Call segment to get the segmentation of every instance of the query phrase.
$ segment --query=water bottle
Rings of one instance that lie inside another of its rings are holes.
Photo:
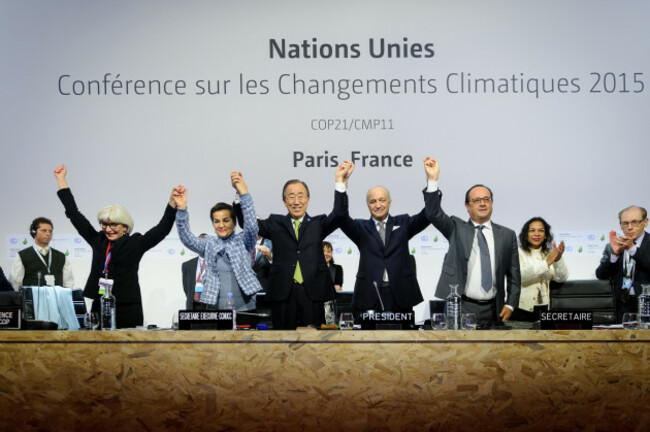
[[[642,290],[642,294],[638,298],[638,308],[639,324],[642,329],[650,329],[650,284],[641,284]]]
[[[446,297],[447,329],[452,330],[460,330],[461,310],[461,297],[458,293],[457,289],[459,285],[450,285],[450,294]]]
[[[237,329],[236,321],[236,317],[235,302],[233,298],[233,296],[231,292],[226,293],[226,298],[224,304],[225,308],[232,311],[232,313],[233,330]]]
[[[100,297],[100,302],[101,316],[100,320],[101,330],[116,330],[116,301],[115,296],[112,295],[112,285],[104,285],[104,293],[102,297]]]

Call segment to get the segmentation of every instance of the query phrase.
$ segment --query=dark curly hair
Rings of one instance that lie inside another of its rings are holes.
[[[540,222],[543,224],[545,231],[545,236],[544,240],[541,245],[541,250],[544,255],[550,251],[553,239],[553,236],[551,232],[551,226],[541,217],[533,217],[525,223],[519,235],[519,239],[520,243],[522,249],[528,253],[531,251],[531,246],[528,240],[528,233],[530,226],[533,222]]]

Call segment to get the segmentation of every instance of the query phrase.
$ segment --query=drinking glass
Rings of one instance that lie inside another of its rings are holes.
[[[461,317],[461,326],[463,330],[476,330],[477,326],[477,321],[476,314],[472,313],[463,313]]]
[[[89,312],[91,311],[84,313],[84,325],[87,330],[97,330],[97,329],[99,325],[99,320],[98,313],[96,312]]]
[[[433,313],[431,319],[431,323],[433,331],[434,330],[444,330],[448,327],[447,326],[446,314],[442,313]]]
[[[622,324],[625,329],[635,330],[639,328],[638,314],[636,313],[624,313],[623,316],[622,320]]]
[[[346,312],[340,314],[340,318],[339,325],[340,330],[352,330],[354,325],[354,317],[352,313]]]

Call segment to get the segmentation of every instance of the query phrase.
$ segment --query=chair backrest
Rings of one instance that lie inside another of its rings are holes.
[[[556,311],[588,311],[593,312],[593,320],[594,324],[614,324],[616,321],[616,316],[614,292],[609,281],[595,280],[576,280],[562,283],[551,282],[551,296],[550,309]]]

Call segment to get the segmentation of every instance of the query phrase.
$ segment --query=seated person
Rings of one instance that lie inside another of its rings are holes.
[[[335,290],[338,292],[342,291],[343,277],[343,270],[342,266],[335,264],[332,255],[333,248],[331,243],[323,240],[323,251],[330,275],[334,283]],[[336,300],[331,300],[324,303],[326,324],[331,325],[337,323],[336,316],[337,313],[336,308]]]
[[[540,313],[548,311],[550,302],[549,284],[551,280],[562,283],[568,279],[568,269],[562,257],[565,247],[563,241],[558,245],[554,242],[550,226],[542,217],[534,217],[525,223],[519,235],[519,257],[521,276],[521,291],[518,308],[514,311],[513,320],[533,322],[539,320]]]
[[[338,292],[342,291],[343,279],[343,270],[342,266],[335,264],[332,255],[333,248],[331,243],[323,240],[323,249],[324,255],[328,268],[328,270],[334,282],[335,290]]]
[[[11,271],[11,281],[14,290],[18,291],[21,286],[28,286],[55,285],[70,288],[74,288],[74,279],[72,274],[71,265],[64,253],[49,247],[53,234],[53,225],[50,219],[38,216],[31,224],[29,228],[30,234],[34,240],[33,246],[21,250],[15,258]]]

